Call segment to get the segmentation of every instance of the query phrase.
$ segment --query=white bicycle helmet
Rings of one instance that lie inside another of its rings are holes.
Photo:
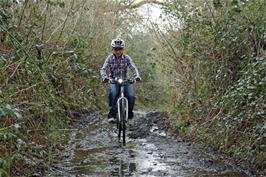
[[[123,40],[119,38],[115,38],[117,39],[113,39],[111,43],[112,48],[124,48],[125,47],[125,43],[124,40]]]

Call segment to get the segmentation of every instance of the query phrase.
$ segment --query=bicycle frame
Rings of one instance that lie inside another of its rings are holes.
[[[113,80],[110,80],[110,83],[118,84],[120,88],[120,94],[117,100],[117,106],[118,118],[117,122],[118,136],[120,142],[121,134],[122,132],[123,142],[124,147],[126,144],[126,124],[128,120],[128,111],[129,107],[128,103],[128,99],[126,98],[124,93],[125,87],[128,84],[132,84],[134,83],[130,80],[117,79]]]

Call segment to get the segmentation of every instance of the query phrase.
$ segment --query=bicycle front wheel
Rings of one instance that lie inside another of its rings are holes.
[[[126,116],[127,112],[126,108],[127,110],[126,101],[124,100],[122,100],[121,109],[120,108],[121,112],[121,115],[120,113],[121,117],[121,127],[122,131],[123,143],[124,147],[126,144]]]

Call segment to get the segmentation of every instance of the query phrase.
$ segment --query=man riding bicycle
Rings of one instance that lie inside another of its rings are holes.
[[[101,71],[102,81],[105,83],[109,83],[109,102],[110,110],[108,116],[108,122],[112,123],[116,122],[117,114],[117,104],[116,104],[119,93],[119,86],[116,84],[109,82],[109,79],[122,79],[124,80],[129,79],[127,72],[128,67],[132,70],[135,81],[140,81],[141,79],[137,68],[132,60],[128,55],[124,54],[124,50],[125,44],[123,40],[118,38],[117,39],[113,39],[111,43],[112,49],[112,54],[109,55],[106,59],[101,69]],[[135,99],[134,92],[132,84],[128,83],[125,87],[125,96],[128,100],[129,107],[128,114],[128,119],[132,119],[133,117],[133,110],[135,102]],[[107,72],[106,74],[107,67],[109,68],[110,72],[109,77],[107,77]]]

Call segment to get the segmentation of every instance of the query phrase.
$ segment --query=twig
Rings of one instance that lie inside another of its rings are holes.
[[[63,23],[59,25],[53,30],[53,31],[50,36],[45,42],[47,44],[52,38],[52,37],[54,34],[55,33],[59,30],[57,29],[61,29],[60,28],[63,24]]]
[[[30,129],[32,130],[27,130],[27,133],[31,132],[42,131],[78,131],[78,129]]]
[[[24,53],[28,56],[26,57],[30,57],[30,55],[23,46],[10,32],[3,26],[1,26],[4,31],[19,45]],[[3,23],[5,23],[1,20],[0,18],[0,22]]]
[[[214,23],[217,23],[216,20],[215,16],[210,5],[209,6],[209,2],[206,0],[205,1],[205,2],[208,8],[209,12],[210,12]]]
[[[140,7],[146,4],[152,4],[165,5],[165,3],[161,1],[157,0],[145,0],[141,1],[137,3],[133,3],[134,1],[128,5],[124,6],[123,6],[119,9],[116,10],[132,9],[135,9]]]
[[[25,10],[29,1],[30,0],[26,0],[24,3],[22,13],[21,11],[19,22],[18,27],[19,29],[24,15]]]
[[[12,73],[9,78],[6,79],[5,85],[7,85],[9,80],[13,77],[20,65],[22,64],[26,57],[22,59],[18,64]]]
[[[41,36],[41,40],[43,43],[44,37],[44,32],[46,27],[47,17],[49,6],[49,2],[48,4],[47,2],[46,6],[45,10],[46,8],[47,13],[45,13],[45,16],[42,29]]]
[[[71,6],[68,11],[67,15],[62,25],[63,25],[63,26],[57,39],[54,45],[56,47],[62,35],[66,25],[66,23],[69,18],[70,14],[72,11],[74,4],[74,2],[76,1],[72,0]],[[51,57],[52,53],[48,56],[48,61],[50,57]]]
[[[43,82],[39,82],[41,83],[37,83],[33,85],[31,85],[31,86],[18,91],[13,94],[12,95],[11,97],[21,92],[28,90],[37,86],[40,84],[45,83]]]

